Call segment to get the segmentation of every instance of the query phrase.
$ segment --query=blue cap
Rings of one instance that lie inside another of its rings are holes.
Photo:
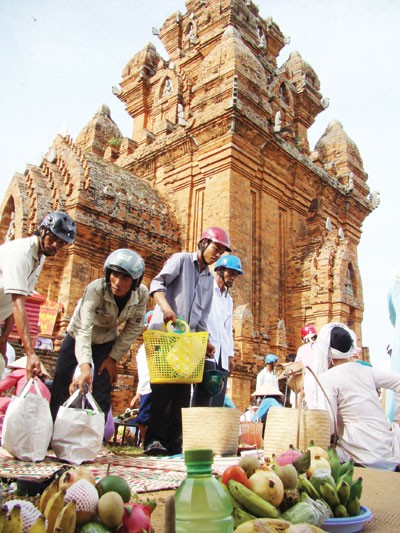
[[[278,361],[278,357],[274,354],[270,353],[265,356],[265,363],[276,363]]]

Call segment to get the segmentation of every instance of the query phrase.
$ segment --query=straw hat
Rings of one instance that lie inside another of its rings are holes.
[[[8,368],[13,369],[26,369],[27,361],[27,356],[23,356],[8,365]],[[40,363],[42,372],[45,376],[46,377],[50,378],[50,375],[47,370],[43,364],[44,363]]]
[[[251,396],[283,396],[283,395],[277,387],[276,387],[271,383],[267,383],[261,386],[261,387],[251,394]]]

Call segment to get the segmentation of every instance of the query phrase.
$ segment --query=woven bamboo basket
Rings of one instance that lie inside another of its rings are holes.
[[[192,407],[192,408],[182,408],[183,450],[198,449],[212,449],[215,455],[237,455],[239,436],[240,412],[238,409],[222,407]]]
[[[330,443],[330,417],[328,411],[310,409],[301,410],[293,408],[271,407],[267,413],[264,437],[264,450],[266,455],[270,457],[274,454],[278,455],[288,449],[290,444],[295,446],[304,452],[309,445],[312,439],[315,445],[326,449]],[[298,433],[298,423],[300,431]]]
[[[263,429],[263,422],[240,422],[240,445],[249,447],[253,447],[260,450],[263,446],[263,439],[262,435]]]

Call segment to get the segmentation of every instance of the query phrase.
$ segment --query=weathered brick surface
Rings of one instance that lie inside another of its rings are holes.
[[[13,211],[16,215],[16,236],[32,230],[47,210],[58,207],[66,210],[78,221],[78,242],[47,263],[37,289],[64,303],[65,313],[58,327],[62,332],[85,285],[100,274],[106,254],[118,247],[130,247],[141,253],[146,259],[145,283],[149,283],[166,258],[177,249],[194,249],[202,229],[209,225],[221,225],[229,231],[234,252],[242,258],[245,274],[234,287],[235,313],[235,340],[238,351],[237,367],[230,381],[233,400],[243,409],[247,406],[263,353],[273,351],[281,358],[296,351],[300,340],[299,330],[306,321],[320,327],[329,320],[348,322],[360,339],[363,310],[362,286],[357,257],[362,223],[377,204],[366,183],[367,178],[358,149],[337,121],[330,124],[311,152],[306,132],[325,106],[317,74],[297,51],[277,70],[277,57],[284,44],[284,37],[276,23],[254,5],[240,0],[201,3],[187,0],[187,13],[170,15],[160,30],[160,37],[170,57],[165,62],[151,43],[137,53],[123,69],[120,96],[134,122],[133,138],[110,143],[121,135],[104,105],[74,141],[57,136],[40,168],[30,166],[24,176],[16,174],[0,207],[2,236],[6,234]],[[113,404],[121,411],[131,395],[135,371],[134,358],[123,362]]]

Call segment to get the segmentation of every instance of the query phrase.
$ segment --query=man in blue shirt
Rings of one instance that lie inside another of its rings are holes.
[[[209,265],[214,264],[226,251],[231,251],[229,236],[221,227],[210,227],[204,231],[198,244],[198,251],[193,253],[183,252],[174,254],[167,260],[159,274],[152,280],[150,288],[150,295],[154,297],[156,305],[149,329],[162,329],[163,324],[170,322],[175,323],[178,317],[189,324],[191,331],[207,331],[207,320],[211,307],[213,295],[213,277],[209,269]],[[152,384],[152,397],[149,423],[145,443],[145,453],[149,455],[164,455],[182,453],[182,429],[181,408],[189,407],[191,386],[187,384]],[[215,350],[214,346],[208,341],[207,350],[207,357],[213,357]]]
[[[233,369],[234,349],[233,326],[233,300],[228,290],[233,286],[235,280],[238,276],[243,274],[242,266],[239,257],[232,255],[224,255],[216,262],[214,270],[215,274],[212,305],[210,313],[207,322],[210,339],[215,348],[215,360],[210,360],[206,361],[205,370],[217,370],[223,374],[224,378],[223,385],[220,392],[214,396],[210,396],[207,392],[203,390],[203,384],[194,387],[191,406],[204,406],[223,407],[224,405],[227,382],[229,374]]]

